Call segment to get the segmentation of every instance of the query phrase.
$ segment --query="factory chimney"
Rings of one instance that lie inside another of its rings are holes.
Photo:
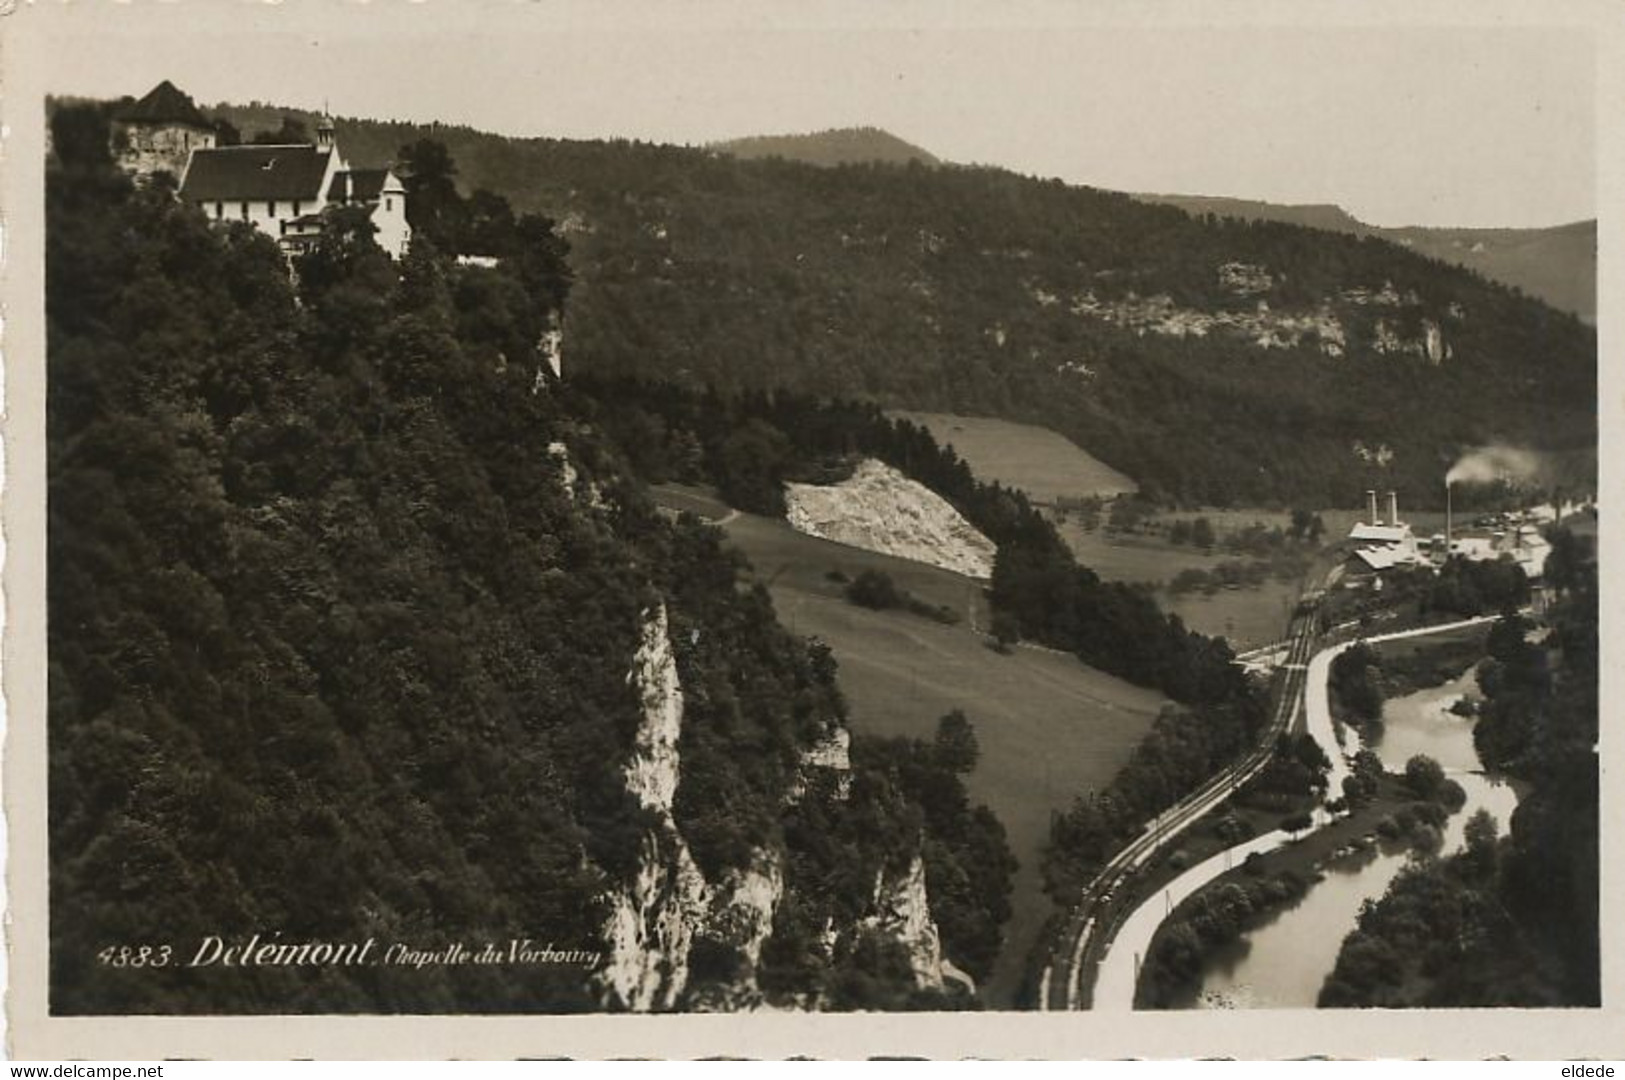
[[[1445,557],[1447,562],[1451,552],[1453,518],[1452,495],[1452,485],[1447,481],[1446,485],[1447,499],[1447,507],[1445,529]]]
[[[1397,527],[1400,523],[1397,506],[1397,492],[1391,490],[1388,494],[1389,514],[1389,520],[1388,525]]]
[[[1377,507],[1377,492],[1369,489],[1366,493],[1368,501],[1369,520],[1372,525],[1376,525],[1380,524]]]

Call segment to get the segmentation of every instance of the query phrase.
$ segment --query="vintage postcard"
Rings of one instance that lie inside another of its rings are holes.
[[[976,1056],[981,1057],[1586,1057],[1621,1053],[1620,829],[1602,778],[1621,761],[1609,714],[1609,427],[1620,420],[1616,352],[1622,19],[1594,4],[704,3],[79,1],[9,5],[2,34],[9,1048],[18,1057]]]

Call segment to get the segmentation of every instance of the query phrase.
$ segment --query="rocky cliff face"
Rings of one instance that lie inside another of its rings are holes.
[[[761,1006],[764,1000],[756,979],[763,947],[773,932],[774,918],[786,888],[781,860],[776,851],[759,851],[749,868],[728,870],[712,891],[707,917],[701,928],[701,938],[736,956],[738,964],[733,978],[726,983],[704,986],[692,995],[688,1004],[698,1010],[737,1011]]]
[[[787,518],[792,527],[806,534],[869,550],[931,564],[979,580],[991,577],[996,546],[958,513],[945,499],[882,462],[870,459],[860,463],[850,479],[836,485],[786,484]]]
[[[638,690],[643,719],[634,740],[633,755],[624,770],[628,790],[647,808],[669,819],[679,778],[680,762],[678,747],[683,722],[684,698],[670,641],[667,611],[663,603],[645,616],[642,637],[627,678]]]
[[[825,734],[801,753],[796,781],[788,794],[788,801],[794,802],[800,799],[811,785],[824,781],[830,783],[835,799],[843,801],[849,797],[851,787],[850,730],[839,724],[833,724]]]
[[[728,869],[709,881],[698,865],[672,813],[682,776],[680,749],[686,704],[663,605],[645,611],[641,639],[626,676],[638,694],[642,719],[622,773],[627,790],[656,820],[641,838],[635,874],[605,897],[608,913],[603,926],[606,960],[596,977],[604,1005],[634,1011],[751,1009],[765,1004],[756,975],[786,889],[785,857],[775,848],[758,849],[745,866]],[[946,979],[973,986],[944,956],[939,931],[931,914],[923,858],[917,853],[901,875],[877,870],[872,896],[863,917],[841,926],[832,921],[826,930],[830,955],[856,931],[876,932],[904,946],[918,989],[942,989]],[[851,784],[850,732],[834,721],[801,755],[797,778],[786,799],[792,802],[814,788],[839,801],[847,798]]]
[[[943,953],[938,927],[930,913],[924,859],[917,853],[902,876],[889,876],[883,871],[877,874],[871,912],[860,925],[880,932],[901,944],[907,953],[917,986],[922,989],[941,990],[947,980],[958,981],[973,991],[974,985],[969,976],[958,970]]]
[[[688,982],[688,960],[696,927],[704,920],[709,904],[709,889],[670,813],[680,777],[679,741],[684,709],[683,695],[668,634],[668,620],[664,604],[645,614],[642,637],[627,677],[638,691],[643,719],[635,738],[632,757],[624,768],[627,790],[658,817],[658,823],[641,840],[637,871],[631,883],[608,897],[610,913],[605,930],[607,961],[599,976],[610,1002],[635,1011],[672,1008]]]
[[[631,885],[609,897],[610,914],[603,932],[608,946],[606,964],[599,974],[607,1004],[641,1012],[674,1008],[690,977],[688,964],[696,926],[703,920],[707,906],[707,886],[681,837],[671,830],[662,829],[646,834],[640,848],[638,871]]]
[[[1380,288],[1350,287],[1308,309],[1272,308],[1267,296],[1279,280],[1262,266],[1233,262],[1218,267],[1218,282],[1231,295],[1255,301],[1252,310],[1207,310],[1179,306],[1166,294],[1102,298],[1089,290],[1072,298],[1070,308],[1075,314],[1110,323],[1136,333],[1185,338],[1224,335],[1243,339],[1260,349],[1310,346],[1331,357],[1342,357],[1356,350],[1350,342],[1360,337],[1358,327],[1368,326],[1369,352],[1380,355],[1410,355],[1439,365],[1453,355],[1442,321],[1422,318],[1419,332],[1402,332],[1399,313],[1416,310],[1421,300],[1415,293],[1402,294],[1386,281]],[[1057,302],[1055,295],[1030,287],[1034,300],[1044,307]],[[1461,321],[1464,313],[1454,304],[1445,315],[1446,321]]]
[[[580,482],[581,477],[571,458],[568,446],[564,442],[555,440],[549,443],[547,449],[550,460],[558,470],[559,481],[565,492],[573,498],[594,510],[609,509],[609,503],[605,500],[601,489],[595,481],[588,480],[583,493]]]
[[[610,914],[606,921],[607,960],[598,977],[607,1003],[636,1011],[667,1010],[689,1003],[697,1007],[745,1008],[760,998],[754,974],[785,886],[778,852],[760,851],[747,868],[730,870],[716,883],[706,881],[671,813],[682,772],[679,748],[684,714],[684,697],[670,641],[667,610],[661,605],[645,613],[642,637],[626,678],[637,688],[643,718],[623,773],[628,790],[658,821],[643,837],[634,880],[607,897]],[[687,1003],[694,947],[703,939],[740,958],[736,977],[726,986],[709,988]]]
[[[1147,333],[1183,338],[1225,334],[1242,338],[1259,348],[1283,348],[1309,344],[1331,357],[1344,356],[1348,338],[1343,324],[1328,306],[1305,312],[1273,311],[1267,301],[1260,299],[1252,311],[1209,311],[1177,306],[1169,296],[1160,294],[1148,297],[1131,296],[1109,300],[1100,299],[1091,291],[1074,298],[1072,312],[1108,322],[1143,335]]]

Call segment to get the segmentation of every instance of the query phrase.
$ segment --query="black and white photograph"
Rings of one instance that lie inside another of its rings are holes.
[[[1523,5],[1495,19],[1441,6],[1317,2],[1248,19],[1226,4],[330,2],[75,0],[6,15],[6,115],[9,206],[39,208],[33,235],[8,222],[8,597],[41,607],[6,622],[13,1038],[90,1048],[131,1018],[266,1018],[269,1056],[296,1056],[302,1020],[735,1014],[739,1032],[832,1014],[971,1033],[1021,1020],[1066,1037],[1069,1056],[1157,1054],[1086,1033],[1173,1031],[1214,1012],[1293,1029],[1341,1022],[1410,1032],[1407,1056],[1477,1025],[1490,1057],[1500,1022],[1583,1026],[1609,1014],[1609,891],[1600,700],[1604,400],[1599,394],[1599,213],[1605,210],[1605,36],[1588,4]]]

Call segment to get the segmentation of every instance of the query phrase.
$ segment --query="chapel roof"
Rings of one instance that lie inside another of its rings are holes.
[[[329,200],[340,201],[344,200],[374,202],[378,200],[389,172],[387,169],[358,169],[335,173],[327,193]],[[350,186],[346,189],[347,180]]]
[[[316,200],[321,192],[321,184],[327,170],[330,151],[307,144],[287,145],[251,145],[197,150],[193,152],[181,192],[181,198],[192,201]]]

